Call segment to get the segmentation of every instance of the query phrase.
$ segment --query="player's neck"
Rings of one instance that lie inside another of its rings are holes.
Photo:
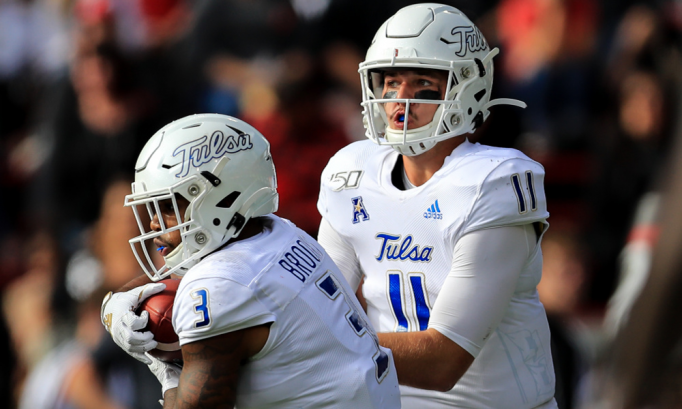
[[[465,137],[459,136],[442,141],[437,144],[431,149],[417,156],[403,156],[403,165],[407,176],[410,182],[415,186],[420,186],[427,182],[443,165],[446,157],[450,155],[455,148],[465,141]]]

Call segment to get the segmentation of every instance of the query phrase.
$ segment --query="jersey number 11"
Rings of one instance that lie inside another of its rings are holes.
[[[426,290],[425,278],[422,273],[415,272],[407,274],[407,279],[409,283],[409,288],[404,282],[402,271],[396,270],[388,270],[388,282],[389,298],[393,312],[397,322],[395,332],[422,331],[427,329],[430,316],[430,309],[425,290]],[[413,307],[411,311],[406,311],[406,298],[411,297],[411,304]]]

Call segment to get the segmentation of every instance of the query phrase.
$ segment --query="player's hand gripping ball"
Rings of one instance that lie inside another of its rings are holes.
[[[161,292],[153,295],[143,301],[135,312],[139,315],[143,311],[147,311],[149,315],[148,323],[141,331],[150,331],[154,334],[154,338],[158,343],[157,347],[147,353],[162,361],[180,364],[182,363],[182,355],[178,337],[174,330],[172,323],[172,313],[176,292],[180,282],[180,279],[166,279],[158,282],[166,284],[166,288]]]

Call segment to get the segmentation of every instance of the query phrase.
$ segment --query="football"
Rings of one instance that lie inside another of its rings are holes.
[[[147,326],[141,330],[143,332],[150,331],[154,334],[154,338],[158,343],[157,347],[149,352],[154,357],[165,362],[182,363],[182,355],[178,337],[174,330],[172,323],[172,311],[176,292],[181,279],[166,279],[158,282],[166,284],[166,288],[161,292],[153,295],[144,300],[137,309],[136,313],[139,314],[143,311],[147,311],[149,315]]]

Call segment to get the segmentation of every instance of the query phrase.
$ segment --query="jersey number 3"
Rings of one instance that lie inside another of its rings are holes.
[[[202,289],[195,290],[191,292],[191,297],[197,301],[194,305],[194,312],[200,316],[195,322],[194,325],[195,328],[199,328],[204,327],[210,324],[211,320],[210,311],[208,304],[208,290],[204,288],[200,288]]]
[[[511,176],[512,187],[517,199],[519,213],[522,214],[526,213],[529,209],[532,211],[537,211],[537,201],[534,184],[534,174],[530,171],[526,171],[523,177],[516,173]],[[525,190],[523,186],[524,181],[526,185]]]

